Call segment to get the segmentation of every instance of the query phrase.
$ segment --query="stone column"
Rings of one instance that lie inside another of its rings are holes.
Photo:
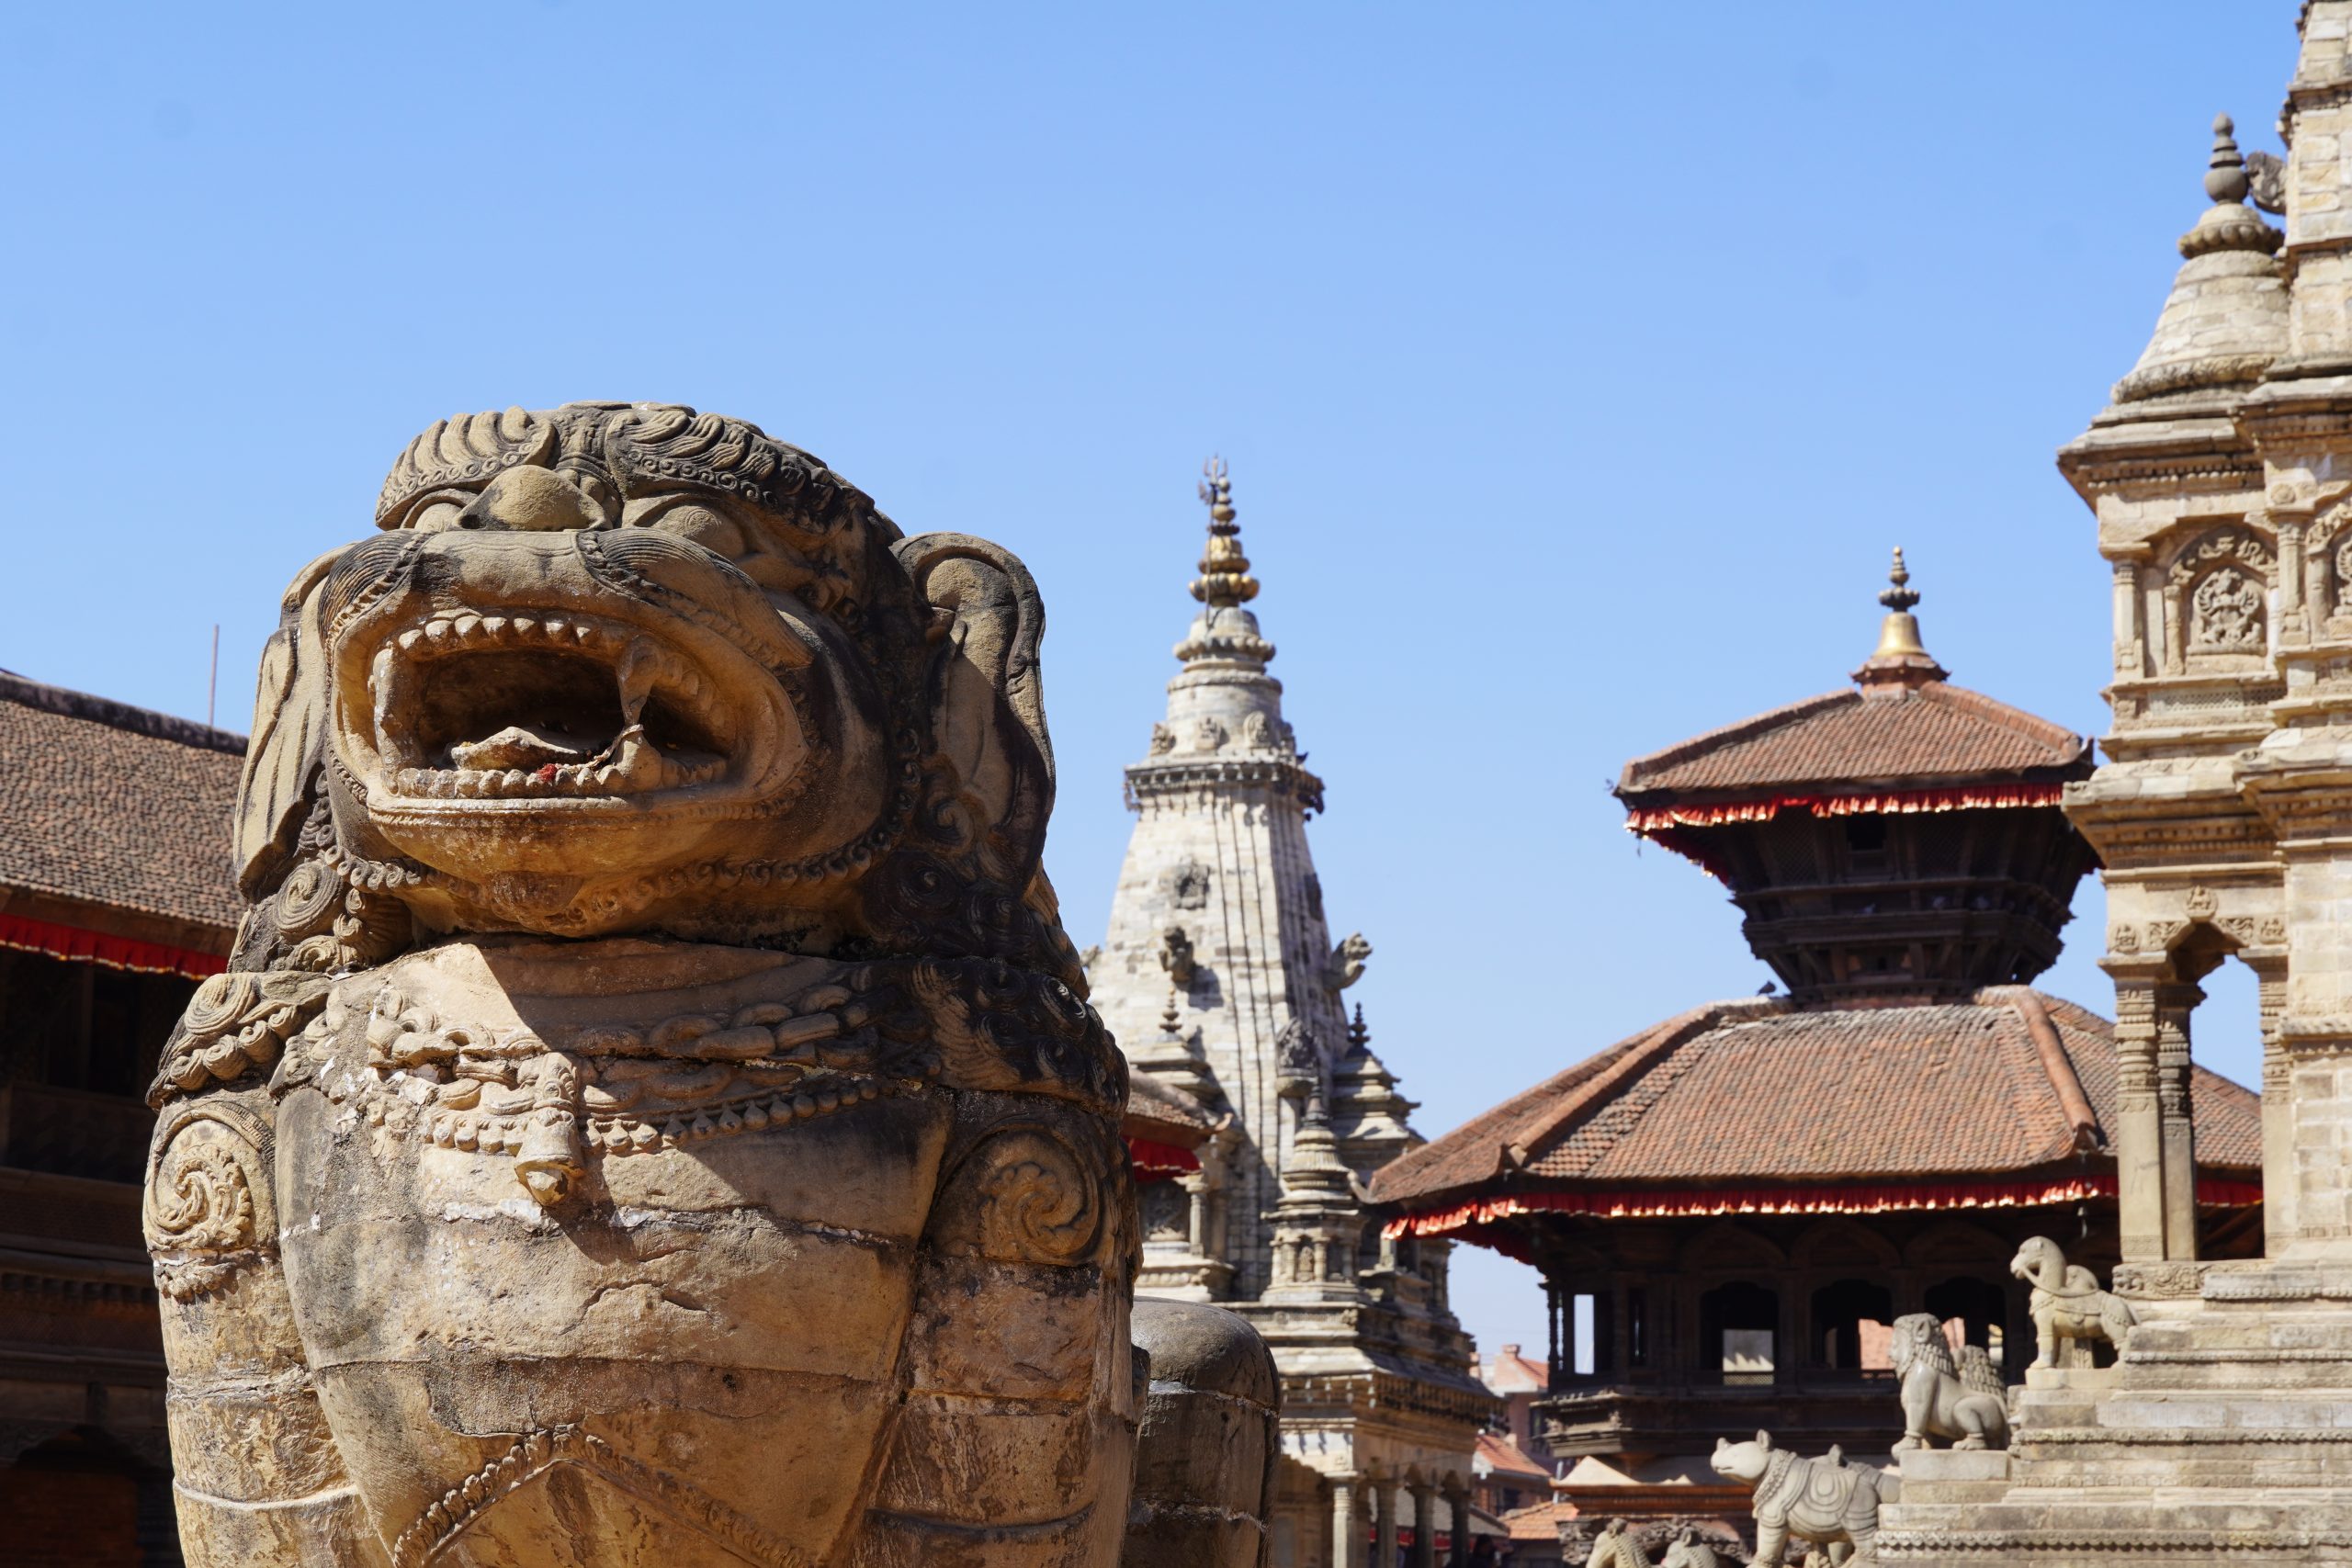
[[[2114,594],[2113,611],[2114,670],[2119,678],[2136,679],[2145,672],[2145,649],[2141,625],[2141,603],[2137,558],[2124,558],[2112,561]]]
[[[1209,1243],[1207,1219],[1207,1195],[1205,1176],[1198,1171],[1193,1171],[1177,1178],[1188,1196],[1188,1236],[1191,1248],[1196,1255],[1206,1256]]]
[[[2154,983],[2143,976],[2116,974],[2116,1043],[2119,1100],[2115,1141],[2118,1168],[2120,1258],[2127,1262],[2158,1262],[2165,1258],[2165,1215],[2162,1130],[2157,1091],[2155,998]]]
[[[2161,1125],[2164,1196],[2164,1255],[2167,1259],[2192,1260],[2197,1257],[2194,1130],[2191,1115],[2190,1058],[2190,1015],[2204,995],[2195,985],[2177,981],[2155,988],[2156,1086]]]
[[[1450,1541],[1448,1554],[1449,1568],[1467,1568],[1471,1545],[1470,1507],[1467,1492],[1458,1485],[1447,1494]]]
[[[2277,1258],[2295,1235],[2294,1122],[2289,1061],[2280,1040],[2280,1026],[2286,1000],[2286,972],[2282,959],[2249,960],[2257,974],[2263,1053],[2261,1091],[2262,1158],[2266,1257]]]
[[[1377,1483],[1376,1487],[1378,1516],[1373,1568],[1396,1568],[1399,1546],[1399,1514],[1404,1489],[1401,1483],[1391,1481]]]
[[[2269,517],[2278,536],[2278,610],[2276,642],[2307,645],[2315,627],[2307,612],[2308,590],[2306,584],[2303,545],[2305,518],[2274,513]],[[2262,513],[2249,514],[2249,521],[2260,521]]]
[[[1412,1568],[1436,1568],[1436,1486],[1424,1481],[1412,1487],[1415,1539],[1410,1556]]]
[[[1359,1568],[1361,1558],[1355,1544],[1360,1538],[1357,1516],[1357,1475],[1349,1474],[1331,1477],[1332,1505],[1331,1527],[1332,1538],[1329,1557],[1329,1568]]]

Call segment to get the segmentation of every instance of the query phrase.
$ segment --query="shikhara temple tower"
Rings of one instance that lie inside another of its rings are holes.
[[[1275,653],[1248,605],[1261,588],[1244,554],[1225,468],[1213,460],[1200,491],[1210,511],[1208,540],[1190,591],[1202,607],[1174,653],[1182,662],[1144,759],[1126,769],[1127,803],[1138,814],[1103,943],[1088,960],[1092,999],[1120,1042],[1139,1083],[1129,1123],[1181,1102],[1216,1130],[1195,1148],[1137,1145],[1146,1242],[1141,1292],[1221,1302],[1246,1314],[1272,1344],[1284,1381],[1283,1440],[1271,1559],[1279,1565],[1393,1562],[1400,1540],[1421,1563],[1467,1552],[1467,1532],[1452,1527],[1466,1491],[1476,1431],[1492,1401],[1475,1377],[1472,1349],[1446,1303],[1446,1244],[1384,1241],[1365,1202],[1365,1183],[1379,1167],[1419,1142],[1395,1077],[1373,1053],[1360,1009],[1351,1021],[1341,994],[1362,976],[1372,949],[1359,934],[1335,942],[1306,840],[1306,817],[1322,807],[1323,782],[1306,769],[1268,666]]]

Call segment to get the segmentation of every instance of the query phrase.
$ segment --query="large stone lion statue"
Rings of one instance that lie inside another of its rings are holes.
[[[1125,1072],[1092,1010],[1039,863],[1054,777],[1037,671],[1043,613],[1028,572],[999,547],[951,533],[909,537],[822,463],[742,422],[667,405],[593,403],[437,423],[406,449],[383,487],[374,537],[321,557],[295,577],[266,652],[233,841],[246,911],[229,971],[202,986],[164,1053],[144,1219],[162,1291],[183,1545],[191,1564],[810,1567],[931,1562],[1111,1564],[1126,1520],[1137,1393],[1127,1325],[1137,1242],[1119,1122]]]
[[[1931,1439],[1943,1439],[1956,1450],[2006,1449],[2008,1434],[2005,1388],[1984,1348],[1963,1345],[1956,1357],[1939,1320],[1931,1314],[1905,1314],[1893,1325],[1892,1354],[1905,1420],[1905,1436],[1894,1446],[1898,1452],[1931,1447]]]
[[[2062,1342],[2106,1340],[2120,1352],[2137,1316],[2128,1301],[2102,1288],[2090,1269],[2067,1263],[2062,1249],[2050,1237],[2028,1237],[2011,1261],[2011,1273],[2030,1284],[2030,1310],[2037,1331],[2037,1355],[2033,1368],[2054,1367]]]

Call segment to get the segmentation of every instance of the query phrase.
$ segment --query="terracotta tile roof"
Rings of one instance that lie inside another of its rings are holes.
[[[1503,1515],[1499,1521],[1512,1541],[1557,1543],[1561,1526],[1577,1518],[1579,1513],[1574,1504],[1559,1501],[1553,1501],[1511,1510]]]
[[[1123,1134],[1131,1137],[1143,1137],[1185,1148],[1194,1148],[1206,1140],[1216,1128],[1219,1120],[1193,1097],[1138,1071],[1130,1073],[1128,1098],[1123,1117]]]
[[[1806,699],[1720,728],[1626,763],[1617,792],[1630,804],[1672,791],[1675,795],[1804,791],[1827,785],[1847,791],[1885,784],[1924,784],[1936,782],[2055,773],[2068,777],[2089,773],[2089,742],[2061,727],[1979,694],[1937,681],[1914,688],[1851,689]]]
[[[2077,1124],[2095,1121],[2098,1144],[2110,1140],[2117,1100],[2111,1025],[2084,1010],[2020,987],[2002,987],[1958,1003],[1798,1010],[1785,998],[1755,998],[1697,1009],[1627,1039],[1384,1168],[1373,1181],[1375,1200],[1419,1210],[1481,1189],[1498,1191],[1617,1190],[1699,1186],[1947,1183],[2084,1167],[2075,1157]],[[2248,1174],[2260,1167],[2258,1099],[2250,1091],[2198,1067],[2193,1089],[2200,1168],[2211,1173]],[[2111,1175],[2112,1157],[2094,1152],[2089,1168]]]
[[[224,940],[241,915],[230,863],[230,820],[245,741],[243,736],[0,672],[0,886],[185,920],[219,929]]]
[[[1473,1457],[1474,1472],[1480,1474],[1498,1474],[1538,1483],[1548,1483],[1551,1478],[1550,1471],[1519,1449],[1507,1435],[1483,1430],[1477,1436]]]
[[[1533,1361],[1521,1353],[1521,1347],[1516,1344],[1504,1344],[1488,1360],[1481,1371],[1482,1379],[1490,1390],[1498,1394],[1517,1393],[1543,1392],[1548,1387],[1549,1372],[1545,1365]]]

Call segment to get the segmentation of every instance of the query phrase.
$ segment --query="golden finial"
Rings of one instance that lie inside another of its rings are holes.
[[[1945,679],[1947,675],[1921,643],[1917,620],[1911,612],[1922,596],[1908,587],[1910,577],[1900,547],[1894,548],[1889,576],[1890,587],[1878,594],[1878,602],[1887,609],[1877,648],[1853,678],[1863,685],[1890,684],[1911,686]]]
[[[1250,563],[1239,544],[1227,467],[1222,457],[1214,456],[1204,464],[1198,494],[1210,512],[1209,538],[1198,570],[1204,574],[1189,585],[1193,597],[1213,607],[1235,606],[1255,597],[1260,588],[1256,580],[1248,575]]]

